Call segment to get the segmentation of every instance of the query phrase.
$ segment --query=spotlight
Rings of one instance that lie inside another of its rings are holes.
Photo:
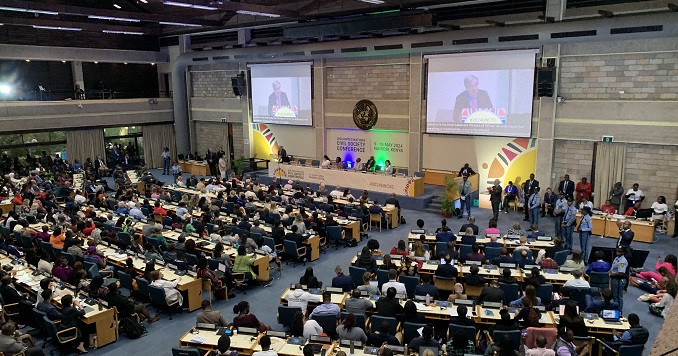
[[[12,90],[10,85],[6,84],[0,84],[0,94],[4,95],[8,95],[10,94]]]

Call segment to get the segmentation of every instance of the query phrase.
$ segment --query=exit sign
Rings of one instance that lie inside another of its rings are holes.
[[[614,141],[614,137],[612,136],[602,136],[602,142],[610,143]]]

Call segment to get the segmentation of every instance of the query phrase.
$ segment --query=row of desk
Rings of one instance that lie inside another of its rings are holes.
[[[619,221],[623,222],[627,221],[631,222],[631,229],[634,233],[634,241],[637,241],[647,243],[654,243],[655,224],[654,221],[634,219],[620,215],[606,214],[595,214],[591,216],[592,228],[592,234],[604,237],[619,238],[619,228],[617,224]],[[576,218],[577,227],[581,220],[581,214],[578,214]]]

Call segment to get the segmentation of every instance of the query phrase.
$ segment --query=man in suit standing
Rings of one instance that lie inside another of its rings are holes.
[[[453,118],[454,122],[461,122],[463,109],[468,109],[471,113],[476,111],[479,109],[489,109],[493,108],[491,100],[487,92],[483,90],[478,90],[478,83],[479,81],[477,77],[473,75],[469,75],[464,79],[464,83],[466,90],[456,96],[455,105],[453,112]]]
[[[558,189],[558,193],[561,194],[565,194],[566,198],[573,199],[574,199],[574,195],[573,197],[575,186],[574,182],[571,181],[569,175],[565,174],[563,179],[559,184]]]
[[[529,217],[529,208],[527,208],[530,197],[534,192],[536,187],[539,187],[539,181],[535,180],[534,177],[534,173],[533,173],[531,174],[530,175],[530,179],[525,182],[524,191],[524,206],[525,216],[523,220],[524,221],[528,221]]]
[[[471,195],[472,187],[471,182],[468,181],[468,174],[464,174],[461,181],[459,185],[459,191],[461,206],[461,211],[459,215],[458,214],[458,219],[463,218],[464,211],[466,209],[467,217],[471,217],[471,206],[472,202]]]
[[[288,98],[285,92],[281,92],[281,85],[279,81],[274,81],[272,85],[273,87],[273,93],[269,97],[268,104],[268,108],[269,116],[274,116],[274,106],[276,111],[283,107],[289,107],[290,105]]]
[[[490,201],[492,206],[493,214],[493,218],[496,222],[498,220],[499,206],[501,202],[502,194],[502,188],[499,184],[500,180],[496,179],[495,178],[493,186],[489,188],[490,196]]]

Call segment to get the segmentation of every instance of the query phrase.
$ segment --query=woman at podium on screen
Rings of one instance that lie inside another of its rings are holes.
[[[384,170],[385,174],[390,175],[392,175],[394,172],[394,170],[391,164],[390,160],[386,160],[385,162],[385,166]]]
[[[330,167],[332,163],[330,159],[327,155],[324,155],[322,165],[321,163],[321,168],[330,168]]]

